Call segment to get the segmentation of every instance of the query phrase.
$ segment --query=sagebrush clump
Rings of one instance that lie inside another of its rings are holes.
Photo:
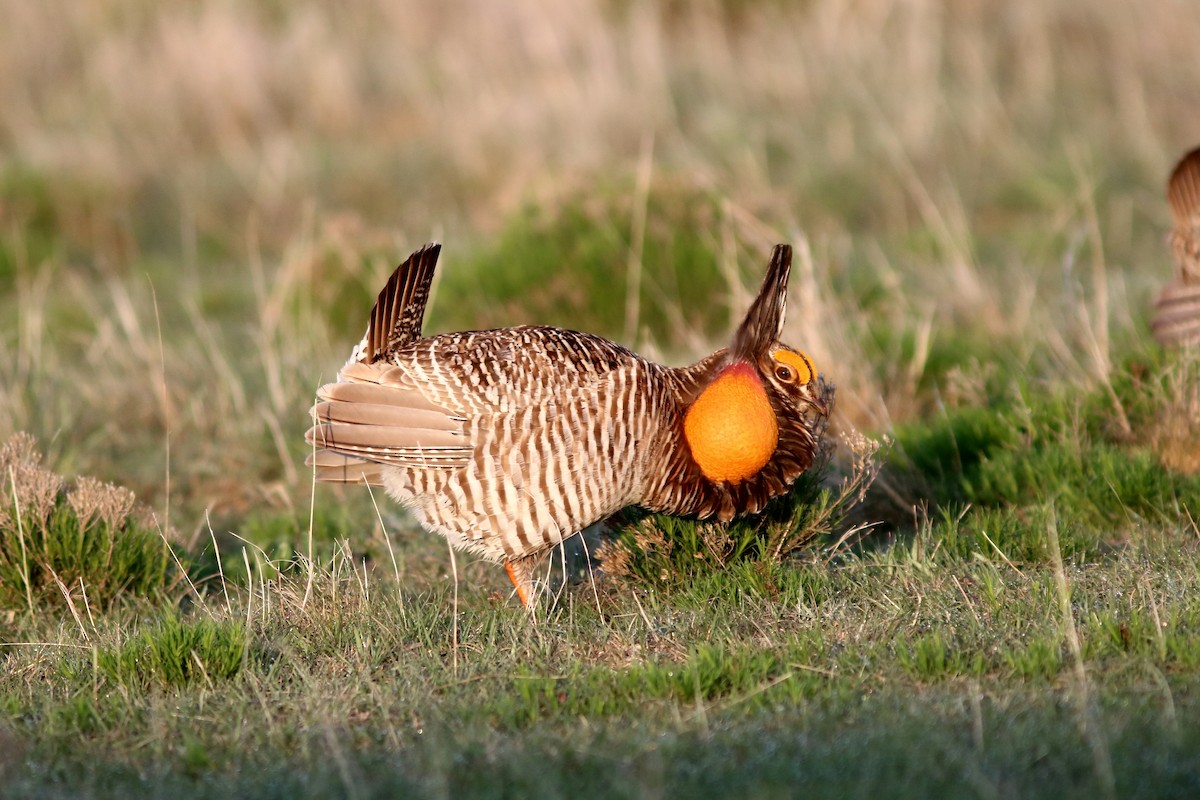
[[[181,579],[177,561],[150,510],[138,505],[131,490],[84,476],[70,482],[42,464],[34,437],[26,433],[17,433],[0,448],[0,476],[4,480],[0,504],[0,607],[33,609],[44,604],[78,600],[89,607],[109,607],[125,597],[140,598],[168,596]]]

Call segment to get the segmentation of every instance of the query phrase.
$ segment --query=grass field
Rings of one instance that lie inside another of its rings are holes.
[[[8,2],[0,30],[0,698],[0,797],[323,796],[1198,797],[1200,789],[1200,357],[1157,349],[1147,333],[1150,302],[1170,273],[1163,185],[1174,159],[1194,144],[1200,7],[1174,0],[1014,3],[867,0],[517,3],[261,3]],[[748,301],[776,241],[797,247],[786,339],[809,353],[839,390],[830,464],[769,513],[724,530],[633,514],[611,521],[600,574],[580,571],[531,624],[495,566],[457,558],[382,497],[310,484],[303,439],[313,389],[332,377],[360,335],[375,292],[400,258],[435,237],[446,244],[426,329],[432,332],[537,321],[592,330],[675,364],[719,347]]]

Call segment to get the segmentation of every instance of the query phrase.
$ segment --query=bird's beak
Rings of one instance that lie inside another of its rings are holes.
[[[816,382],[816,391],[814,397],[810,402],[812,407],[821,417],[828,418],[833,409],[836,391],[836,387],[832,384],[827,384],[822,375],[818,376]]]

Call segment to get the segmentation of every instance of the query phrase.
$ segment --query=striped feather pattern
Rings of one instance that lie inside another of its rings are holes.
[[[776,341],[782,320],[790,250],[778,247],[762,289],[735,341],[738,351],[723,350],[687,368],[669,368],[653,363],[613,342],[581,332],[536,325],[418,337],[426,291],[395,288],[428,285],[431,274],[412,279],[405,271],[426,269],[425,248],[400,267],[381,296],[366,336],[334,383],[319,388],[308,440],[316,449],[309,459],[319,480],[379,484],[413,511],[421,525],[446,536],[452,545],[507,564],[523,601],[530,596],[531,560],[579,530],[633,503],[672,513],[727,520],[738,513],[759,511],[770,497],[782,493],[811,464],[832,403],[834,389],[817,376],[803,386],[783,385],[772,374],[771,354],[786,346]],[[691,456],[682,422],[688,407],[720,370],[747,358],[762,373],[768,397],[780,420],[777,452],[757,475],[735,484],[707,480]],[[422,308],[408,312],[393,298],[408,298]],[[389,320],[396,330],[380,333]]]
[[[441,248],[440,243],[430,243],[413,253],[392,275],[379,294],[370,316],[366,334],[353,351],[350,361],[372,363],[380,359],[384,353],[420,339],[424,313]]]
[[[1179,345],[1192,342],[1200,342],[1200,284],[1186,284],[1181,281],[1173,281],[1164,288],[1155,305],[1155,314],[1151,323],[1153,335],[1163,345]]]
[[[1171,248],[1176,264],[1176,276],[1163,290],[1156,302],[1151,325],[1153,335],[1163,346],[1176,346],[1200,343],[1200,147],[1185,155],[1175,167],[1168,182],[1167,195],[1174,224],[1170,237]]]
[[[1200,148],[1195,148],[1183,156],[1173,169],[1168,182],[1167,195],[1173,218],[1177,228],[1195,226],[1197,214],[1200,209]]]

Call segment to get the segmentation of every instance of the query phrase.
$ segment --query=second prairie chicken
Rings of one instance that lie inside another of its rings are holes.
[[[792,248],[776,246],[763,285],[728,347],[684,368],[662,367],[607,339],[572,330],[535,326],[421,336],[422,318],[441,245],[431,243],[400,265],[379,295],[364,336],[334,382],[319,388],[307,440],[317,448],[308,460],[320,481],[377,485],[411,509],[422,526],[447,537],[451,545],[503,564],[523,605],[533,602],[533,569],[548,550],[589,525],[633,504],[664,513],[722,520],[760,511],[771,497],[781,494],[812,464],[833,403],[834,387],[823,380],[807,355],[780,342]]]
[[[1155,313],[1151,323],[1154,336],[1162,345],[1183,345],[1200,343],[1200,148],[1196,148],[1184,156],[1172,171],[1167,192],[1174,225],[1169,238],[1176,263],[1176,276],[1162,291],[1155,305]]]

